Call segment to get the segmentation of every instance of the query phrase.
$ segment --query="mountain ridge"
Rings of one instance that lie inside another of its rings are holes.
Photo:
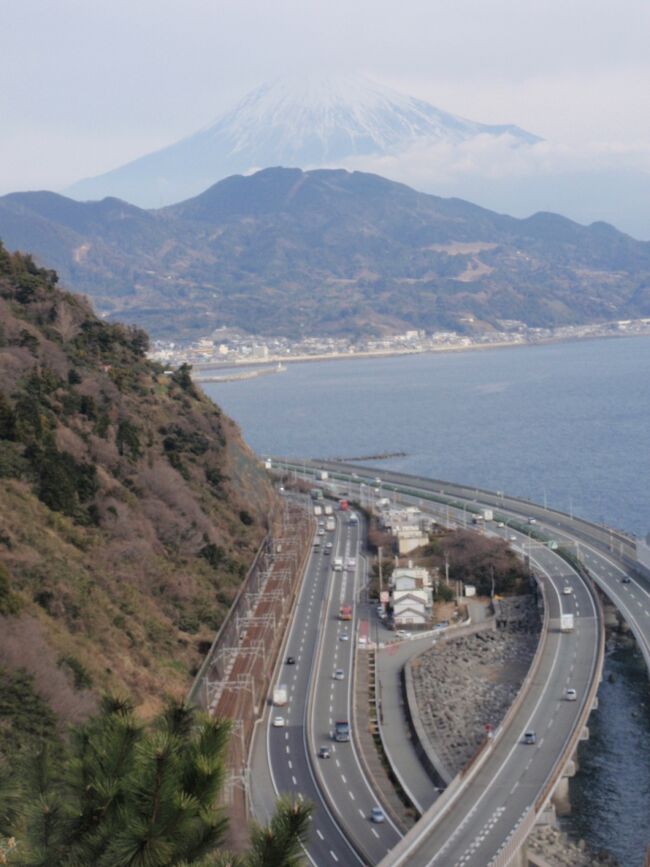
[[[650,313],[650,243],[638,241],[599,221],[587,227],[545,211],[521,220],[461,200],[436,197],[371,174],[341,170],[272,168],[218,182],[196,197],[150,212],[111,198],[98,203],[78,203],[50,194],[13,194],[0,199],[0,235],[10,247],[34,250],[40,260],[52,263],[69,286],[85,290],[102,315],[139,322],[155,336],[174,339],[200,336],[221,325],[269,335],[375,334],[414,328],[466,330],[468,317],[487,330],[506,318],[541,327],[640,317]]]

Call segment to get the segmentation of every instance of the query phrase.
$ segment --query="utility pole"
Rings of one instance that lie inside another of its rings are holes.
[[[447,586],[449,586],[449,563],[448,556],[445,552],[445,581]]]
[[[378,565],[379,583],[380,601],[381,599],[381,594],[383,590],[382,571],[382,546],[378,546]]]

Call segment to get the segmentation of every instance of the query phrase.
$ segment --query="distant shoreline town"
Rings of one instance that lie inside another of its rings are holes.
[[[234,329],[220,328],[209,336],[185,345],[164,341],[154,341],[148,357],[173,368],[183,363],[193,365],[195,380],[201,382],[233,381],[252,378],[256,373],[234,373],[233,368],[258,365],[266,373],[276,372],[267,365],[275,365],[277,371],[285,370],[286,363],[376,358],[442,352],[506,348],[612,337],[650,336],[650,318],[645,318],[584,325],[563,326],[555,328],[531,328],[517,322],[508,330],[466,334],[450,331],[428,333],[415,329],[401,334],[353,340],[348,338],[324,337],[308,337],[297,341],[282,337],[266,337],[250,335]]]

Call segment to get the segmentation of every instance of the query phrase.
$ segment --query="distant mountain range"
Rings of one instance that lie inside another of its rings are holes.
[[[650,243],[636,241],[604,222],[585,227],[545,212],[521,220],[488,211],[464,201],[423,194],[375,175],[337,170],[304,171],[279,168],[223,180],[193,199],[151,212],[112,198],[83,204],[53,193],[16,193],[0,198],[0,236],[8,247],[32,250],[40,260],[57,269],[67,287],[86,293],[102,315],[139,323],[155,337],[180,338],[207,334],[217,326],[234,326],[253,333],[295,336],[312,334],[351,335],[399,332],[407,328],[472,330],[498,326],[504,320],[520,320],[533,327],[650,316]]]
[[[513,125],[488,125],[474,122],[440,110],[424,101],[401,94],[360,77],[340,76],[320,77],[306,76],[299,79],[281,79],[252,91],[210,126],[168,147],[140,158],[100,176],[80,181],[64,191],[75,199],[88,200],[114,196],[144,207],[158,207],[198,194],[216,181],[234,174],[244,174],[271,166],[298,166],[305,169],[321,167],[342,167],[351,158],[370,158],[401,154],[418,145],[444,143],[455,146],[480,136],[497,137],[507,136],[512,145],[529,145],[542,140]]]

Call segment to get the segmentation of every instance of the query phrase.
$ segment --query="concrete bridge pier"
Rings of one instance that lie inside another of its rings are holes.
[[[570,792],[570,779],[576,775],[579,769],[578,753],[577,748],[573,755],[566,765],[551,797],[551,803],[557,816],[562,816],[570,815],[571,811]],[[589,739],[589,729],[585,725],[580,737],[581,742]],[[594,708],[598,700],[596,698]]]

